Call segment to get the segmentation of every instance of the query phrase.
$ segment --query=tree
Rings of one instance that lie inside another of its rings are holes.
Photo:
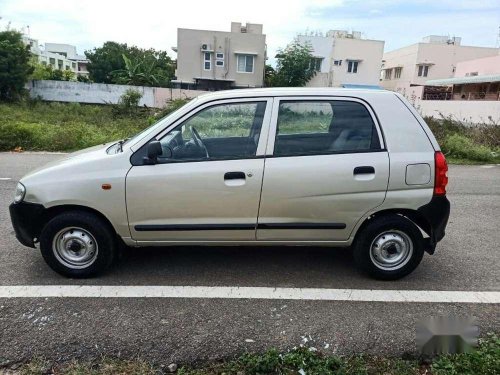
[[[264,77],[264,84],[266,87],[270,87],[275,86],[274,84],[275,80],[276,72],[274,68],[270,65],[265,64]]]
[[[53,70],[51,65],[46,65],[42,64],[35,59],[31,62],[32,68],[33,66],[33,71],[30,77],[31,80],[52,80]]]
[[[85,54],[90,61],[88,67],[90,79],[96,82],[166,87],[170,86],[170,82],[174,74],[174,63],[165,51],[159,51],[152,49],[142,49],[134,46],[130,47],[126,44],[121,44],[114,42],[106,42],[103,46],[90,51],[86,51]]]
[[[25,90],[24,86],[33,70],[30,64],[31,54],[29,47],[23,42],[21,33],[11,30],[0,32],[0,100],[15,100],[20,98]]]
[[[101,47],[95,48],[91,51],[85,51],[85,55],[89,61],[87,68],[89,72],[89,78],[93,81],[99,83],[114,83],[113,81],[112,72],[117,70],[124,69],[124,63],[122,55],[127,52],[127,45],[109,41]]]
[[[303,87],[316,73],[313,63],[314,59],[311,53],[312,49],[308,44],[304,45],[295,40],[283,50],[278,50],[277,59],[277,68],[271,82],[273,86],[294,87]]]
[[[126,68],[112,72],[115,82],[123,84],[141,86],[159,86],[161,81],[164,81],[164,77],[160,69],[157,69],[156,62],[154,59],[144,58],[140,60],[136,59],[132,60],[125,55],[122,55]]]
[[[42,64],[36,60],[32,60],[31,64],[34,69],[29,79],[36,80],[48,80],[71,81],[76,81],[76,76],[74,72],[69,70],[63,70],[53,69],[52,65]]]

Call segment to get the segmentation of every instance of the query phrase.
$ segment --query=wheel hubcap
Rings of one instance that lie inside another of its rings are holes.
[[[408,263],[413,253],[413,243],[409,236],[405,233],[397,230],[391,230],[382,233],[375,238],[371,245],[370,252],[370,256],[373,263],[379,268],[385,270],[395,270],[399,269]]]
[[[80,269],[88,267],[94,262],[97,257],[98,251],[98,247],[94,237],[90,232],[84,229],[75,227],[67,228],[60,231],[54,236],[53,245],[53,250],[54,254],[59,261],[66,266],[73,269]]]

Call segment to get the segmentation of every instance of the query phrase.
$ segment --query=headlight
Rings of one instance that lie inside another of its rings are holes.
[[[14,200],[15,203],[19,203],[19,202],[23,201],[23,200],[25,196],[26,190],[25,186],[21,183],[18,183],[16,188]]]

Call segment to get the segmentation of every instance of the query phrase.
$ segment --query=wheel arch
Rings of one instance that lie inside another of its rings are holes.
[[[111,230],[113,235],[119,237],[116,230],[109,219],[101,212],[93,208],[87,206],[70,204],[63,205],[58,205],[46,208],[42,215],[40,219],[39,230],[38,236],[39,236],[45,225],[52,219],[58,215],[68,212],[72,212],[77,211],[90,213],[95,215],[102,219],[107,225],[109,230]]]
[[[430,237],[426,238],[422,236],[425,251],[430,254],[434,254],[435,244],[432,244],[431,237],[432,239],[432,226],[423,214],[417,210],[409,209],[399,209],[395,208],[393,209],[387,209],[375,212],[366,217],[360,225],[356,231],[353,241],[354,244],[357,239],[359,233],[361,233],[371,220],[382,217],[396,215],[401,216],[412,222],[426,234]]]

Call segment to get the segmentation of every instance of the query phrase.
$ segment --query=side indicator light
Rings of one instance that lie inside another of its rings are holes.
[[[112,188],[111,184],[102,184],[102,189],[105,190],[110,190]]]

